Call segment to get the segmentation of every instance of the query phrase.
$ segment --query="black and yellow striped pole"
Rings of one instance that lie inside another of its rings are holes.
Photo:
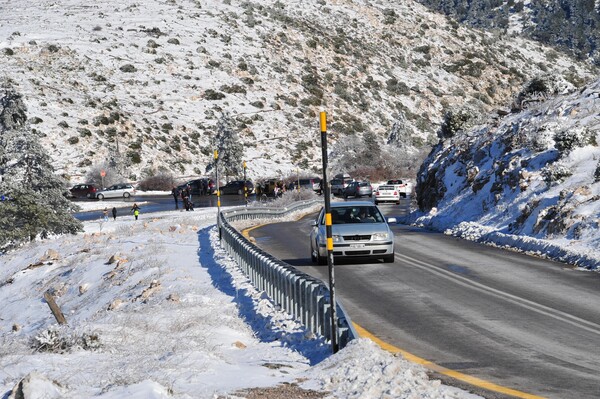
[[[331,337],[332,349],[333,353],[337,353],[339,349],[338,342],[337,313],[335,297],[334,261],[333,256],[332,220],[331,214],[330,191],[327,175],[328,166],[327,143],[326,116],[326,112],[321,112],[320,116],[321,138],[322,154],[323,174],[322,187],[325,204],[325,219],[327,243],[327,259],[329,274],[329,281],[331,308],[331,328],[332,326]]]
[[[243,162],[243,175],[244,173],[243,181],[244,193],[245,203],[246,208],[248,204],[248,196],[246,182],[246,171],[247,165],[245,159]]]
[[[214,154],[215,174],[216,185],[217,203],[217,225],[219,232],[219,239],[221,239],[220,217],[220,187],[219,183],[218,164],[218,150],[214,150]]]

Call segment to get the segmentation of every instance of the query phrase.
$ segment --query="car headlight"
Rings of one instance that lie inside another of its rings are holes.
[[[325,234],[318,236],[318,241],[320,245],[326,245],[326,240],[327,238]],[[342,236],[338,235],[332,235],[332,240],[335,244],[336,243],[342,242]]]
[[[373,241],[384,241],[389,239],[389,234],[387,233],[374,233],[372,236]]]

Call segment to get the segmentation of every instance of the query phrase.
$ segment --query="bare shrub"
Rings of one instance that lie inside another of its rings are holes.
[[[47,329],[42,331],[32,338],[30,346],[38,352],[64,353],[78,348],[86,350],[98,350],[101,346],[98,334],[89,332],[79,333],[72,331],[68,331],[64,328],[52,326]]]
[[[171,173],[160,173],[155,175],[147,177],[138,184],[138,189],[145,191],[170,191],[175,184],[175,179]]]
[[[567,178],[571,176],[572,174],[571,170],[566,166],[562,164],[558,163],[554,163],[545,167],[541,170],[541,174],[545,182],[550,186],[558,184],[562,182]]]

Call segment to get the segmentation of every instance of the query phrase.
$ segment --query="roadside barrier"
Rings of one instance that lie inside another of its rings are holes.
[[[267,207],[245,208],[244,207],[221,211],[218,217],[218,224],[222,246],[237,262],[256,288],[267,293],[273,302],[302,323],[306,328],[330,341],[332,333],[330,292],[327,285],[320,280],[298,270],[292,266],[270,255],[253,244],[228,223],[241,220],[280,218],[293,212],[310,208],[321,201],[315,200],[297,202],[284,208]],[[338,331],[339,348],[343,348],[350,340],[358,337],[350,319],[346,314],[341,303],[337,300]]]

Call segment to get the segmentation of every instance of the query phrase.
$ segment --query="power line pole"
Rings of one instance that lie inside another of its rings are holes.
[[[327,243],[327,259],[329,274],[330,302],[332,307],[331,314],[331,336],[332,350],[334,354],[338,352],[339,348],[338,340],[337,313],[335,295],[334,261],[333,254],[332,223],[330,196],[330,189],[327,176],[328,164],[327,145],[326,112],[320,112],[321,141],[322,151],[323,174],[322,187],[325,203],[325,219]]]

